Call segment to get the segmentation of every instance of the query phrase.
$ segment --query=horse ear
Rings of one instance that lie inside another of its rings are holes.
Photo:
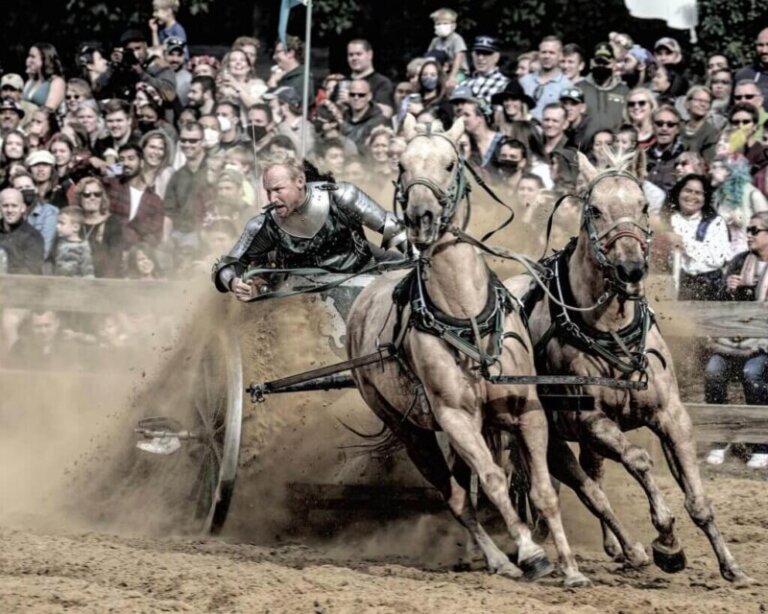
[[[597,170],[588,159],[584,153],[578,151],[577,155],[579,170],[580,173],[584,176],[588,183],[590,182],[597,176],[598,172]]]
[[[631,165],[632,172],[638,179],[644,179],[647,174],[647,157],[644,149],[638,147],[635,151],[634,154]]]
[[[403,134],[406,139],[410,139],[416,136],[416,120],[412,114],[407,113],[404,119],[403,124]]]
[[[442,123],[441,121],[436,119],[431,122],[431,124],[430,131],[433,133],[444,132],[444,128]]]
[[[455,144],[458,140],[465,131],[464,121],[461,117],[456,120],[446,134]]]

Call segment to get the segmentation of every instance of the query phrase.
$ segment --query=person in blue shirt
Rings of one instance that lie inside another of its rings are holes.
[[[156,47],[164,44],[167,39],[174,38],[184,43],[188,43],[186,32],[184,28],[176,19],[176,14],[179,10],[180,4],[179,0],[153,0],[153,15],[149,22],[149,26],[152,32],[152,46]],[[184,49],[185,60],[189,61],[189,56],[188,45]]]

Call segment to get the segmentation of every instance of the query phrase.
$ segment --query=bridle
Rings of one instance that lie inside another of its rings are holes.
[[[613,244],[620,239],[627,237],[639,242],[642,248],[644,269],[647,271],[653,233],[647,212],[645,217],[646,226],[642,226],[635,218],[627,216],[618,218],[602,231],[598,231],[595,221],[599,216],[596,209],[592,204],[592,193],[599,182],[603,179],[611,177],[622,177],[630,179],[642,190],[642,184],[638,179],[628,172],[619,170],[608,170],[601,173],[591,181],[581,199],[583,203],[583,209],[582,228],[587,234],[592,252],[611,290],[628,300],[638,300],[640,296],[627,293],[625,289],[625,282],[619,277],[617,264],[610,261],[608,253]]]
[[[468,196],[470,188],[466,180],[465,171],[465,161],[454,142],[447,135],[437,132],[432,132],[429,126],[427,132],[423,134],[418,134],[407,141],[408,144],[413,140],[421,137],[428,138],[435,136],[442,138],[450,144],[455,154],[454,172],[449,186],[446,190],[428,177],[414,177],[404,182],[404,169],[400,165],[398,177],[395,183],[395,202],[400,205],[403,211],[403,218],[408,226],[411,222],[405,212],[407,207],[410,190],[414,187],[420,185],[425,187],[431,191],[441,206],[442,210],[439,220],[439,234],[444,233],[452,223],[462,199]],[[463,225],[464,230],[468,222],[468,216]]]

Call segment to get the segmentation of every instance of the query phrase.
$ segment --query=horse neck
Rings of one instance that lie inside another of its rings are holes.
[[[433,304],[444,313],[457,318],[465,319],[479,315],[487,303],[488,293],[489,272],[485,263],[474,247],[466,243],[459,242],[451,235],[445,233],[430,251],[430,262],[425,269],[423,277],[426,291]]]
[[[593,254],[589,239],[586,232],[582,230],[568,264],[568,275],[570,286],[577,307],[588,307],[593,305],[609,290],[607,282]],[[625,300],[614,294],[606,303],[596,309],[580,313],[580,317],[587,324],[599,330],[618,330],[629,324],[633,319],[635,311],[635,302]]]

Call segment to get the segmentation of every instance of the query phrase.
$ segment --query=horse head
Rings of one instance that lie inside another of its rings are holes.
[[[466,190],[464,171],[464,161],[460,155],[456,144],[464,129],[463,119],[458,119],[448,131],[444,131],[440,122],[436,121],[429,125],[417,124],[413,116],[407,115],[404,124],[404,134],[407,140],[407,146],[400,159],[400,172],[397,184],[397,198],[404,210],[404,220],[409,241],[422,250],[437,242],[454,220]]]
[[[590,181],[582,198],[583,208],[579,241],[589,244],[588,252],[602,271],[611,289],[628,298],[640,298],[642,291],[641,282],[647,273],[652,232],[648,214],[648,203],[635,170],[642,161],[642,153],[609,154],[610,166],[600,171],[593,168],[582,169]]]

